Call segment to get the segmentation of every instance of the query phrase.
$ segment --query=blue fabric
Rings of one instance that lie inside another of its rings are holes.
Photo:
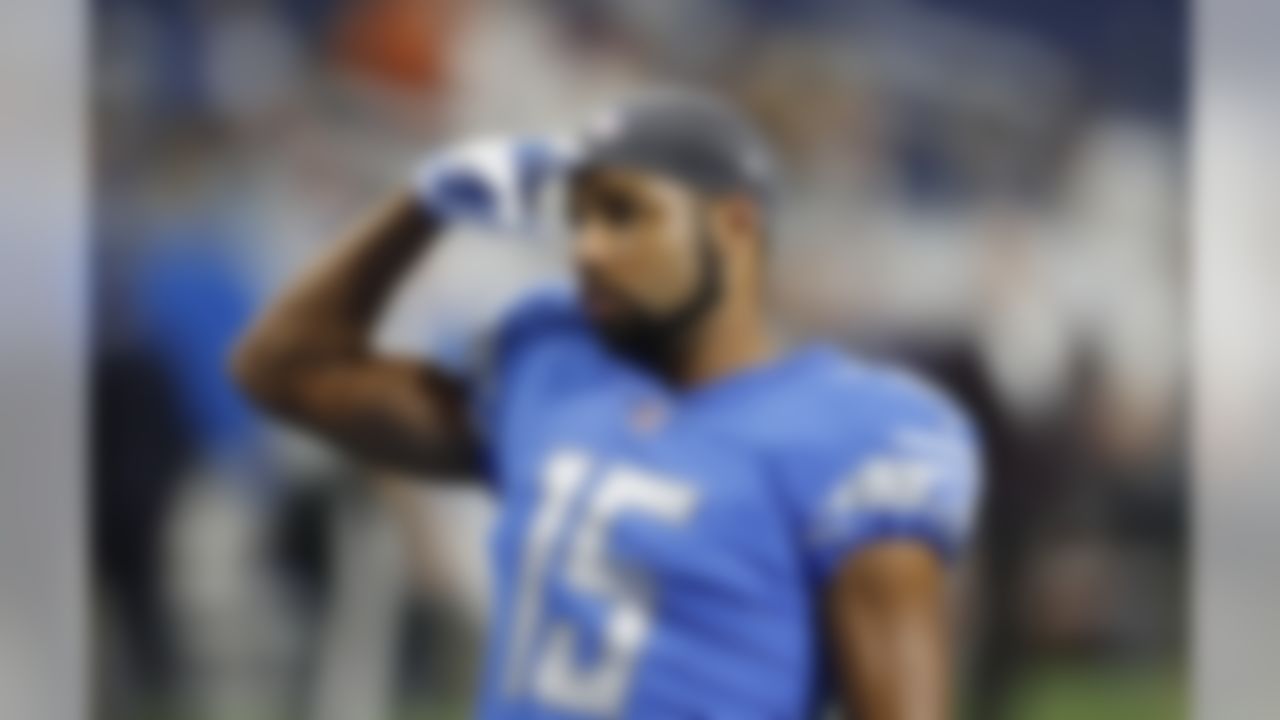
[[[567,292],[537,295],[512,312],[500,333],[482,416],[502,511],[492,546],[497,598],[481,712],[484,718],[565,718],[606,717],[793,718],[813,716],[827,696],[813,606],[832,571],[858,549],[888,537],[915,538],[952,558],[967,538],[979,486],[974,436],[962,416],[940,395],[900,373],[855,363],[831,347],[812,346],[690,392],[675,392],[607,354],[597,345]]]
[[[226,369],[227,358],[235,341],[251,317],[254,300],[246,279],[228,255],[213,242],[200,243],[198,238],[175,237],[170,244],[155,248],[138,269],[135,300],[151,341],[155,343],[178,383],[184,411],[204,450],[215,454],[246,455],[252,450],[260,424],[257,414],[233,384]]]

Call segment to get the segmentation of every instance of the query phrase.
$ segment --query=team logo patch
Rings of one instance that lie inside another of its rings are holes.
[[[838,481],[824,499],[819,519],[811,530],[811,538],[818,543],[834,541],[871,518],[929,517],[946,527],[960,527],[969,513],[956,479],[971,476],[974,461],[970,450],[957,438],[928,429],[903,428],[895,434],[893,444],[882,454],[863,458]]]

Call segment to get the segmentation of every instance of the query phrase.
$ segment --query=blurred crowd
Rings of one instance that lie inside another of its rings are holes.
[[[1184,443],[1184,9],[1175,2],[932,0],[99,0],[94,4],[95,296],[93,531],[96,709],[101,718],[463,718],[485,615],[484,538],[492,507],[477,491],[435,489],[364,468],[254,413],[223,372],[229,345],[259,306],[379,197],[400,185],[426,149],[467,134],[558,129],[635,90],[668,83],[711,88],[746,107],[776,144],[788,179],[774,265],[782,317],[795,334],[834,337],[855,351],[909,362],[947,386],[976,416],[988,443],[989,489],[981,538],[959,584],[963,695],[972,718],[1033,718],[1037,682],[1062,668],[1105,669],[1113,677],[1181,678],[1184,653],[1186,502]],[[559,262],[554,249],[491,240],[452,243],[404,288],[380,341],[392,349],[421,353],[438,333]]]

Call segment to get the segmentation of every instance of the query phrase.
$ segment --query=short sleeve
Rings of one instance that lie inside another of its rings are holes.
[[[949,562],[958,556],[972,533],[983,480],[977,437],[967,419],[943,396],[923,387],[895,385],[892,390],[857,399],[859,406],[849,413],[835,413],[836,421],[845,423],[806,466],[808,477],[796,480],[802,488],[800,527],[811,566],[823,581],[832,575],[845,559],[862,548],[888,539],[915,539],[929,546]]]
[[[595,381],[603,370],[601,353],[581,313],[571,285],[561,282],[539,285],[517,298],[481,331],[474,329],[450,342],[438,335],[431,359],[438,368],[457,377],[467,388],[470,416],[475,435],[481,442],[485,473],[501,488],[507,486],[512,472],[526,464],[547,422],[551,409]]]
[[[548,284],[535,287],[514,298],[503,308],[477,327],[437,327],[429,339],[429,356],[438,368],[462,381],[468,388],[471,399],[473,420],[480,435],[487,440],[493,435],[502,410],[528,374],[521,371],[530,359],[538,355],[540,348],[555,346],[557,340],[574,333],[576,324],[570,287],[562,284]]]
[[[510,356],[527,347],[542,330],[564,324],[573,310],[572,289],[565,281],[527,282],[499,292],[490,291],[478,298],[459,293],[457,297],[437,298],[434,304],[437,311],[427,320],[425,334],[419,329],[417,346],[419,351],[439,370],[471,386],[482,386],[489,382],[495,367],[509,363]]]

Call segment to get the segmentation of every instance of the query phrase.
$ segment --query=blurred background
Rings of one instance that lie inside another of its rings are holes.
[[[252,412],[222,370],[229,344],[263,302],[376,200],[401,184],[423,151],[472,133],[558,128],[638,89],[672,83],[711,88],[746,107],[776,144],[790,180],[776,258],[778,298],[794,331],[837,338],[855,351],[909,362],[953,390],[984,428],[991,476],[981,535],[956,587],[963,717],[980,720],[1175,719],[1186,715],[1187,596],[1185,131],[1187,10],[1178,0],[949,0],[97,0],[92,23],[94,186],[91,531],[94,716],[110,720],[466,718],[487,602],[483,544],[492,509],[480,491],[432,488],[363,468]],[[558,261],[547,249],[496,242],[453,243],[405,288],[383,330],[387,347],[422,353],[454,325]]]

